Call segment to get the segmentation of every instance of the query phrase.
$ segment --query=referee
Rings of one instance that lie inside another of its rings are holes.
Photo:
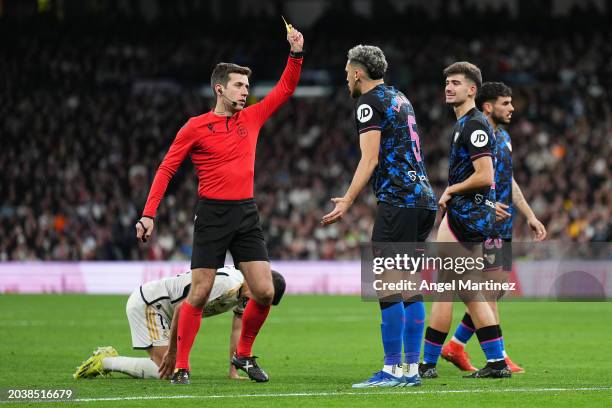
[[[290,53],[286,67],[278,83],[261,102],[245,107],[249,89],[250,68],[228,63],[218,63],[211,76],[211,85],[216,95],[216,104],[213,111],[189,119],[179,131],[157,171],[141,219],[136,223],[137,238],[145,243],[153,232],[156,211],[169,182],[187,155],[191,158],[199,178],[198,193],[199,197],[194,224],[194,239],[191,265],[192,273],[192,284],[186,301],[181,305],[178,318],[177,356],[165,356],[165,360],[176,359],[174,372],[171,380],[172,384],[190,384],[189,354],[201,323],[202,310],[208,299],[217,269],[223,266],[227,249],[231,252],[236,265],[243,273],[253,296],[248,302],[243,315],[243,325],[236,353],[231,361],[234,366],[245,371],[250,378],[258,382],[268,382],[268,376],[257,364],[251,350],[255,339],[267,317],[274,294],[270,265],[257,208],[253,196],[255,152],[259,131],[265,122],[295,91],[300,75],[303,56],[303,35],[297,30],[291,28],[286,36],[290,46]]]

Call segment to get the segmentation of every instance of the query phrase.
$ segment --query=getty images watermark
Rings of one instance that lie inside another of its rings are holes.
[[[592,243],[583,245],[548,242],[536,244],[532,242],[512,243],[494,239],[481,243],[383,243],[365,244],[361,246],[362,298],[366,300],[377,300],[390,297],[406,300],[421,294],[425,299],[437,301],[488,301],[506,298],[544,298],[560,300],[583,300],[598,301],[612,298],[612,245],[608,243]]]
[[[372,258],[372,271],[376,278],[372,283],[373,289],[377,291],[422,291],[442,293],[446,291],[515,291],[517,282],[498,281],[491,279],[485,280],[469,278],[465,279],[458,278],[443,282],[435,282],[424,279],[417,281],[405,278],[398,281],[393,279],[385,280],[385,271],[389,277],[391,271],[398,271],[402,275],[407,274],[412,276],[421,271],[451,271],[460,276],[468,272],[481,271],[491,266],[483,256],[478,257],[462,256],[453,257],[427,256],[421,251],[417,251],[417,255],[413,256],[406,254],[397,254],[391,257],[384,257],[380,256]]]

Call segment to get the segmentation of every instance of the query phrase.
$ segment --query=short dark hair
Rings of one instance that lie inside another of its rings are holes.
[[[506,85],[502,82],[485,82],[482,86],[476,99],[476,104],[478,108],[482,110],[482,107],[485,102],[495,102],[498,97],[512,97],[512,92],[511,88]]]
[[[249,78],[252,72],[250,68],[231,63],[220,62],[216,65],[212,73],[211,78],[211,86],[214,92],[215,84],[220,84],[226,87],[229,79],[229,74],[234,73],[245,75]]]
[[[272,270],[272,280],[274,288],[274,296],[272,301],[272,305],[278,305],[283,297],[286,287],[286,283],[283,276],[279,272]]]
[[[466,78],[470,80],[476,84],[478,91],[482,86],[482,75],[480,69],[475,65],[469,62],[465,61],[459,61],[461,62],[456,62],[446,67],[443,72],[444,77],[446,78],[452,75],[463,74]]]
[[[382,50],[378,46],[364,45],[360,44],[350,49],[347,54],[348,59],[350,64],[357,64],[363,68],[370,79],[375,80],[381,79],[383,78],[388,66],[385,56]]]

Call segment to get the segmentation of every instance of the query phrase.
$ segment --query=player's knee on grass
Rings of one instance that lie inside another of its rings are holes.
[[[165,354],[168,348],[167,346],[154,346],[147,349],[147,351],[151,360],[159,367],[161,364],[163,357]]]

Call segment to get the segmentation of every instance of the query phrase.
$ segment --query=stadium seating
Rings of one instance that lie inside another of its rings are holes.
[[[187,118],[205,111],[212,105],[204,93],[213,64],[225,59],[253,67],[252,83],[274,80],[282,70],[287,46],[267,19],[257,19],[257,38],[245,43],[244,35],[200,27],[194,20],[156,30],[143,23],[66,24],[52,19],[24,24],[9,21],[0,28],[0,138],[0,260],[60,260],[189,259],[197,183],[190,164],[184,165],[174,179],[160,208],[153,244],[139,248],[132,227],[142,208],[154,173],[177,130]],[[305,32],[307,52],[304,69],[304,83],[316,83],[316,73],[326,72],[334,91],[329,97],[295,98],[273,117],[261,133],[256,166],[256,194],[272,259],[353,259],[359,256],[358,243],[369,239],[376,202],[367,190],[343,222],[326,229],[319,228],[319,219],[330,207],[329,199],[345,191],[360,155],[352,115],[353,106],[344,83],[345,52],[358,40],[379,44],[390,58],[389,82],[401,88],[415,107],[429,175],[439,195],[445,186],[451,113],[443,102],[442,68],[451,61],[465,59],[480,65],[486,80],[503,80],[513,87],[516,112],[509,130],[513,140],[515,177],[535,212],[547,226],[551,240],[610,241],[612,233],[611,165],[612,94],[608,92],[612,75],[612,30],[575,30],[571,33],[505,32],[505,19],[487,38],[451,38],[420,29],[405,35],[340,33],[332,39],[317,36],[316,25]],[[515,240],[529,240],[529,230],[519,216],[515,225]],[[490,16],[480,15],[483,24],[491,24]],[[573,23],[588,25],[588,15]],[[248,18],[241,26],[255,29]]]

